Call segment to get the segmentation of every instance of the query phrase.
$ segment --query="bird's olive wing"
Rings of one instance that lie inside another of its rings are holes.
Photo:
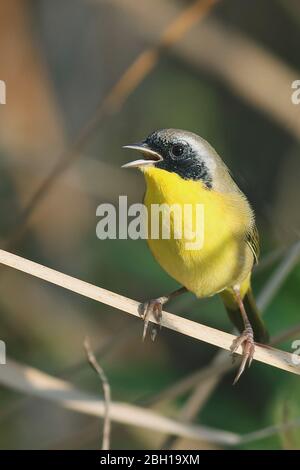
[[[258,231],[256,226],[254,223],[250,230],[246,233],[246,241],[251,250],[254,257],[254,260],[255,264],[258,263],[258,259],[260,254],[259,237]]]

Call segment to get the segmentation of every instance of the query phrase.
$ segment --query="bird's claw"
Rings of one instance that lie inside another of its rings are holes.
[[[155,318],[160,328],[161,328],[162,311],[163,303],[163,299],[159,298],[155,299],[152,299],[144,303],[140,304],[139,311],[141,317],[144,321],[143,340],[145,339],[147,333],[149,322],[152,316]],[[156,338],[158,327],[157,326],[153,326],[151,332],[151,338],[153,342]]]
[[[242,334],[234,340],[231,346],[230,350],[232,355],[233,355],[241,345],[243,349],[242,360],[238,372],[234,380],[233,384],[236,384],[243,372],[247,364],[249,368],[252,362],[255,349],[255,345],[253,336],[253,332],[251,328],[246,328]]]

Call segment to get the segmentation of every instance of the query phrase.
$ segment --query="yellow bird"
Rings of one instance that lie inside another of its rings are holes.
[[[157,238],[148,237],[148,245],[155,258],[165,271],[184,287],[172,293],[149,301],[142,304],[142,314],[145,321],[144,336],[152,313],[160,322],[163,305],[176,295],[189,291],[201,298],[220,294],[230,318],[241,333],[234,341],[231,348],[233,354],[241,344],[243,351],[243,358],[234,383],[239,379],[247,363],[251,364],[254,352],[254,340],[265,344],[268,340],[268,334],[257,310],[251,289],[251,273],[259,255],[259,241],[253,211],[246,197],[234,182],[225,164],[209,143],[199,136],[191,132],[175,129],[162,129],[152,133],[142,142],[124,147],[140,151],[142,158],[124,165],[125,168],[136,167],[143,172],[146,182],[146,190],[144,200],[149,216],[149,226],[151,226],[151,208],[155,205],[179,206],[183,209],[187,204],[192,208],[191,215],[196,217],[196,207],[203,207],[203,235],[201,247],[197,249],[188,249],[186,244],[192,240],[184,234],[179,238],[173,234],[168,238],[163,238],[161,229]],[[174,230],[174,213],[169,212],[171,224]]]

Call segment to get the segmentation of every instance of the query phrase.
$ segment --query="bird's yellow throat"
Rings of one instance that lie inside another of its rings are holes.
[[[243,282],[249,273],[253,260],[245,245],[244,240],[246,229],[249,225],[252,213],[247,201],[239,194],[234,193],[221,193],[208,188],[200,181],[182,179],[178,174],[154,167],[145,167],[143,171],[146,182],[146,190],[144,202],[150,215],[152,204],[184,205],[189,204],[195,209],[197,204],[202,204],[204,211],[203,247],[198,250],[186,250],[186,239],[175,240],[174,238],[168,239],[148,240],[149,247],[157,260],[166,271],[180,283],[200,297],[209,296],[221,291],[228,286]]]

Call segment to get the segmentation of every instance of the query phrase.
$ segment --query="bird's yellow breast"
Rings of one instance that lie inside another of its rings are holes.
[[[202,248],[188,249],[186,243],[192,241],[186,239],[183,232],[183,237],[179,239],[174,238],[174,233],[170,239],[148,239],[149,246],[154,256],[161,266],[176,280],[199,297],[209,296],[240,283],[245,279],[251,270],[253,263],[253,258],[245,240],[245,235],[252,222],[252,211],[245,197],[240,192],[225,193],[206,188],[200,181],[184,180],[177,174],[153,167],[149,167],[144,170],[146,182],[146,190],[144,202],[148,210],[149,233],[151,233],[151,208],[153,204],[179,205],[184,215],[184,208],[188,204],[192,212],[192,220],[196,221],[196,207],[199,203],[203,209],[203,243]],[[171,211],[170,219],[172,228],[174,229],[174,217]]]

